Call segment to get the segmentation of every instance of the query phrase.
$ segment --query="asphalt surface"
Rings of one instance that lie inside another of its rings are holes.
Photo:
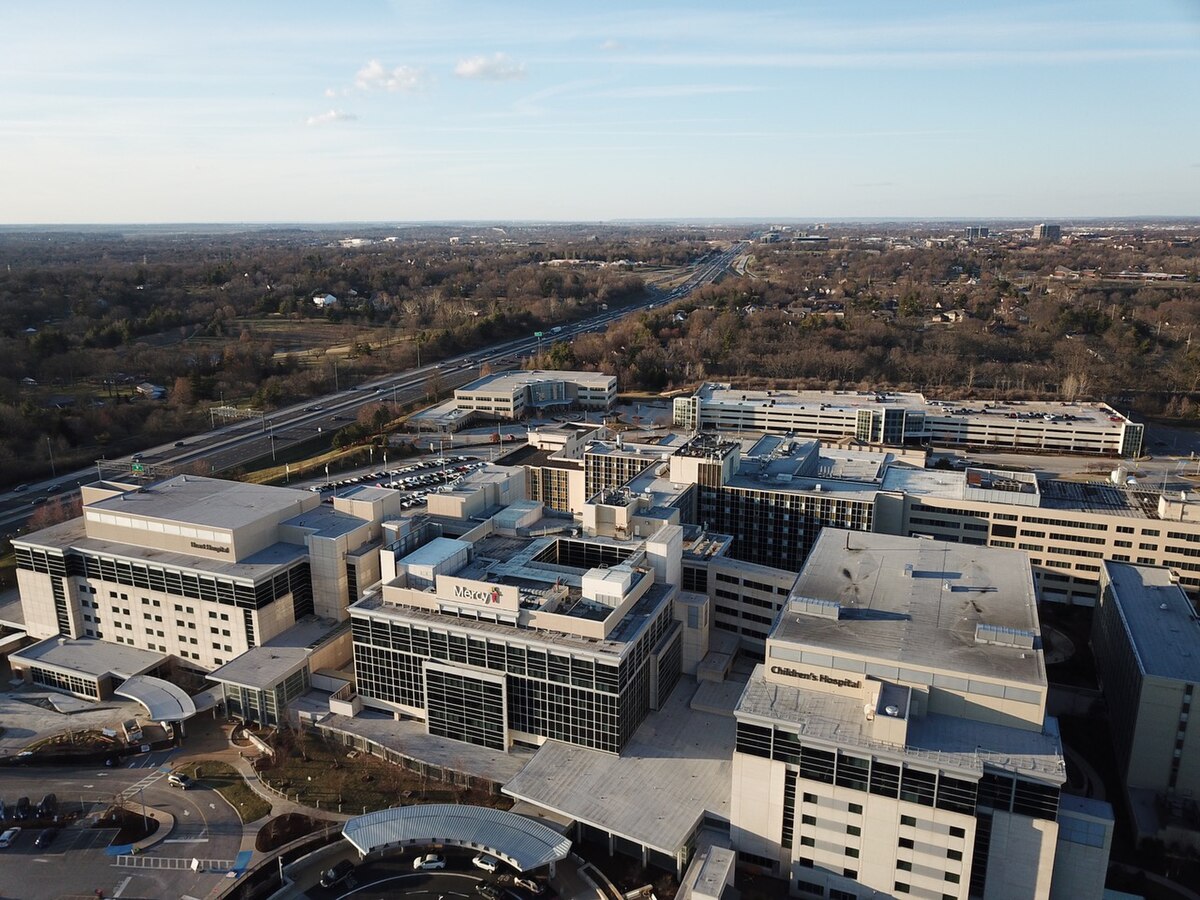
[[[718,278],[747,244],[739,243],[697,265],[686,282],[666,293],[652,295],[641,302],[566,325],[539,338],[532,335],[338,391],[327,396],[273,412],[263,418],[234,423],[181,441],[150,448],[137,455],[137,463],[148,477],[190,465],[217,474],[273,454],[354,420],[360,407],[383,400],[407,403],[425,396],[427,380],[436,373],[445,391],[477,378],[482,364],[507,365],[549,344],[592,331],[601,331],[620,318],[683,298],[693,290]],[[0,495],[0,535],[18,531],[41,502],[76,492],[79,486],[97,480],[97,469],[92,467],[67,473]],[[134,457],[125,457],[112,463],[128,474],[134,469]]]
[[[63,827],[56,839],[44,850],[33,846],[39,828],[25,828],[12,847],[0,851],[0,897],[24,900],[55,900],[65,895],[89,895],[102,888],[106,897],[137,898],[204,898],[225,876],[224,870],[193,873],[188,867],[193,859],[233,862],[238,854],[243,829],[239,817],[215,791],[200,788],[184,791],[167,786],[170,751],[146,754],[126,761],[123,768],[85,767],[0,768],[0,798],[13,805],[19,796],[29,796],[34,804],[48,791],[56,793],[61,812],[99,813],[120,793],[129,792],[129,805],[136,809],[139,803],[171,813],[176,823],[167,838],[138,856],[136,868],[105,852],[115,831],[85,827],[83,822]]]

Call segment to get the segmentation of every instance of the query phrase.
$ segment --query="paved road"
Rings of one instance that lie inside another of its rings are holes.
[[[117,796],[124,796],[135,809],[140,803],[169,812],[177,823],[168,838],[131,860],[107,855],[105,850],[114,833],[77,826],[65,827],[51,846],[42,851],[32,846],[38,829],[25,829],[13,847],[0,851],[0,896],[20,897],[24,900],[53,900],[67,894],[90,894],[100,887],[106,895],[127,898],[204,897],[224,878],[224,871],[194,873],[188,868],[193,858],[229,863],[237,859],[243,828],[237,815],[216,792],[204,788],[184,791],[168,787],[166,779],[171,752],[156,752],[126,761],[125,767],[0,768],[0,795],[7,803],[28,795],[35,803],[48,790],[56,793],[61,810],[99,812]]]
[[[365,384],[272,413],[263,419],[233,424],[190,438],[183,442],[150,448],[139,454],[140,464],[151,476],[157,467],[196,466],[217,473],[238,467],[335,428],[356,417],[359,407],[386,399],[402,403],[422,398],[428,378],[437,372],[444,389],[454,388],[477,377],[482,363],[507,364],[548,344],[591,331],[601,331],[620,318],[683,298],[697,288],[717,279],[746,245],[738,242],[727,250],[701,261],[685,283],[664,294],[656,293],[637,304],[602,313],[538,337],[528,336]],[[40,499],[74,493],[80,484],[97,480],[96,469],[88,467],[0,495],[0,533],[11,533],[22,527]],[[127,473],[132,469],[133,458],[118,461]]]

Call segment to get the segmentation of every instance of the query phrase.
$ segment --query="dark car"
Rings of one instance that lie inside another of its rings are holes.
[[[186,442],[181,440],[174,443],[174,447],[178,448],[186,446]]]
[[[58,808],[57,799],[55,793],[47,793],[38,805],[38,815],[42,818],[51,818],[57,814]]]
[[[323,873],[320,879],[320,886],[326,888],[333,887],[348,877],[354,871],[354,864],[349,860],[343,860]]]
[[[58,833],[58,829],[54,828],[47,828],[40,832],[34,842],[35,848],[44,848],[49,846],[54,840]]]
[[[474,889],[477,894],[484,900],[501,900],[501,892],[499,888],[492,884],[484,881],[480,881],[475,884]]]
[[[30,802],[28,797],[20,797],[17,801],[14,817],[22,820],[30,818],[31,812]]]

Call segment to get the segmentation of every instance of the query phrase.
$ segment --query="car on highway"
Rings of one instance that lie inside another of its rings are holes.
[[[58,829],[54,828],[46,828],[40,832],[34,842],[34,846],[39,849],[48,847],[52,844],[58,833]]]
[[[322,888],[329,888],[335,886],[347,878],[354,871],[355,865],[349,860],[342,860],[334,866],[325,871],[322,875],[319,883]]]
[[[493,874],[498,870],[499,862],[496,858],[487,854],[481,853],[474,856],[471,863],[477,868]]]
[[[181,440],[174,443],[174,447],[179,448],[186,446],[186,442]]]
[[[19,835],[21,831],[21,827],[11,827],[4,831],[0,836],[0,848],[7,848],[11,846]]]
[[[440,870],[446,868],[446,862],[445,858],[437,854],[426,854],[415,859],[413,866],[414,871],[419,871]]]
[[[30,488],[28,484],[20,484],[13,488],[13,492],[21,492],[26,491]]]
[[[177,787],[181,789],[186,790],[193,786],[194,782],[192,778],[186,774],[182,773],[171,773],[168,777],[168,784],[173,787]]]

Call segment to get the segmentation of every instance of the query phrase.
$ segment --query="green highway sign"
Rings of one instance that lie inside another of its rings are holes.
[[[144,473],[145,469],[143,464],[139,462],[132,462],[131,469],[133,474],[140,474]]]
[[[536,331],[538,332],[534,332],[534,337],[539,338],[539,339],[543,337],[544,332],[540,331]]]

